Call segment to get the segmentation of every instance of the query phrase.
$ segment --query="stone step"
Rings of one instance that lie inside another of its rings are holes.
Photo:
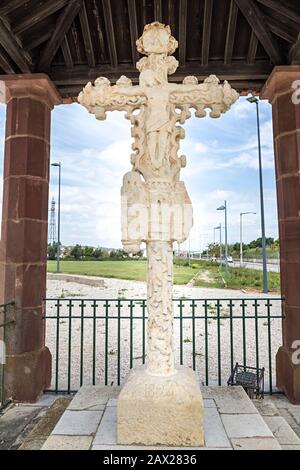
[[[280,399],[279,404],[285,403],[286,407],[282,408],[277,408],[275,399],[267,399],[263,400],[253,400],[253,403],[262,417],[275,438],[283,450],[300,450],[300,439],[297,432],[300,428],[289,411],[289,407],[294,407],[286,401]]]
[[[281,450],[281,447],[262,416],[241,387],[202,387],[201,390],[204,402],[204,427],[205,445],[197,450]],[[43,449],[51,450],[58,449],[91,449],[98,450],[141,449],[174,450],[174,447],[150,447],[117,445],[117,397],[119,393],[119,389],[111,387],[87,386],[81,388],[59,421],[44,445]],[[189,447],[185,449],[191,450],[196,448]],[[179,450],[185,450],[181,446]]]

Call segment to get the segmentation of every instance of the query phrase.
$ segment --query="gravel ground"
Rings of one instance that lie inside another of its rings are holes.
[[[58,379],[57,385],[59,390],[71,389],[78,390],[81,381],[88,384],[105,382],[105,359],[107,350],[107,383],[111,384],[123,381],[130,367],[130,358],[134,367],[142,364],[146,326],[143,320],[143,303],[137,299],[146,299],[146,284],[142,282],[113,279],[103,279],[103,286],[91,286],[63,280],[47,280],[47,297],[51,299],[59,298],[61,303],[59,324]],[[262,300],[257,302],[257,330],[254,315],[254,301],[245,301],[245,311],[247,319],[243,330],[241,300],[233,301],[232,309],[233,319],[231,328],[229,299],[273,298],[276,296],[253,293],[246,294],[241,291],[180,286],[174,286],[174,298],[182,300],[182,322],[177,318],[180,314],[180,301],[174,301],[174,340],[177,364],[181,358],[184,365],[193,366],[193,335],[195,339],[195,366],[201,380],[204,384],[207,372],[210,385],[217,384],[219,376],[223,384],[227,382],[231,369],[231,362],[243,362],[243,342],[246,346],[246,362],[248,366],[255,366],[258,360],[260,367],[266,367],[266,390],[269,386],[269,366],[268,351],[271,346],[272,356],[273,384],[274,386],[275,354],[281,343],[281,318],[271,319],[271,345],[268,341],[268,333],[267,312],[266,301]],[[53,379],[51,388],[55,387],[57,347],[57,308],[54,300],[47,301],[47,315],[55,318],[47,320],[46,343],[53,355]],[[281,301],[273,301],[271,309],[271,315],[281,316]],[[205,324],[204,315],[204,303],[202,299],[214,299],[207,302],[207,345],[205,341]],[[215,299],[220,299],[220,321],[216,320],[218,312]],[[194,302],[195,322],[192,318],[192,303],[190,299],[201,299]],[[72,321],[69,320],[70,303],[68,299],[72,299]],[[180,323],[182,323],[182,351],[180,351]],[[130,314],[132,310],[132,339],[130,335]],[[84,299],[84,312],[82,321],[81,299]],[[105,318],[107,305],[110,318]],[[130,301],[124,299],[135,299],[130,308]],[[118,305],[121,305],[120,313],[118,321]],[[256,340],[258,344],[258,359],[256,353]],[[231,348],[231,335],[233,339],[233,352]],[[118,348],[118,334],[120,339],[120,348]],[[219,349],[221,360],[217,361]],[[68,384],[68,369],[71,373]],[[106,341],[106,328],[109,332]],[[205,359],[207,350],[208,364]],[[90,278],[84,277],[88,283]],[[93,319],[94,313],[98,319]],[[68,339],[70,334],[71,344]]]

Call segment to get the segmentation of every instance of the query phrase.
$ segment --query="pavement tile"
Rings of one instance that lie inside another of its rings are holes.
[[[117,445],[117,408],[114,406],[110,406],[105,409],[100,425],[98,429],[94,440],[93,445]]]
[[[242,387],[235,387],[222,386],[218,387],[202,387],[201,390],[204,399],[209,398],[214,399],[218,409],[220,413],[237,414],[241,413],[254,414],[258,414],[257,410],[251,401]]]
[[[209,448],[224,447],[231,447],[230,443],[227,437],[222,421],[218,412],[216,408],[206,408],[204,414],[204,426],[205,446]]]
[[[282,445],[300,445],[300,440],[293,430],[285,420],[283,417],[279,416],[265,416],[264,419],[274,436],[278,441]]]
[[[203,400],[204,404],[204,408],[216,408],[216,404],[214,400],[208,398]]]
[[[272,438],[240,438],[238,439],[236,438],[231,440],[234,450],[281,450],[281,447],[276,439]]]
[[[260,415],[248,414],[241,414],[237,415],[229,414],[222,414],[221,417],[227,434],[229,438],[271,437],[273,437],[272,433]]]
[[[87,436],[95,434],[101,419],[103,412],[101,411],[76,411],[66,410],[65,412],[56,425],[52,433],[54,435]]]
[[[70,410],[94,410],[103,411],[108,401],[112,398],[117,398],[120,391],[120,387],[96,386],[83,386],[77,393],[70,404],[68,408]]]
[[[93,438],[92,436],[77,436],[51,435],[47,440],[43,446],[41,450],[89,450],[91,446]]]

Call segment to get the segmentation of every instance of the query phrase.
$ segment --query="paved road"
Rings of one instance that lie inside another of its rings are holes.
[[[262,262],[244,262],[243,267],[251,269],[262,270]],[[279,261],[275,260],[273,261],[275,262],[269,263],[267,265],[267,270],[271,272],[275,272],[279,273],[280,272],[280,268]],[[229,263],[229,266],[236,267],[240,268],[240,264],[239,260],[235,260],[234,262]],[[205,261],[211,261],[204,258],[201,259]],[[216,261],[219,262],[219,260]]]
[[[258,262],[245,262],[244,265],[245,268],[249,268],[258,270],[262,270],[262,263]],[[268,263],[267,266],[267,270],[271,272],[275,272],[279,273],[280,271],[279,261],[275,263]],[[240,263],[239,261],[234,261],[233,263],[229,263],[235,267],[240,267]]]

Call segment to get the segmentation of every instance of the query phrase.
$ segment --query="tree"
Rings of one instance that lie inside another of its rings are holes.
[[[53,244],[48,244],[48,259],[50,260],[54,260],[56,259],[57,249],[57,243],[55,242],[51,243]]]
[[[85,259],[88,259],[93,257],[94,252],[94,248],[89,246],[85,246],[83,249],[83,255]]]
[[[81,245],[77,244],[75,246],[71,248],[70,252],[70,256],[76,260],[78,260],[82,259],[83,255],[83,249]]]

